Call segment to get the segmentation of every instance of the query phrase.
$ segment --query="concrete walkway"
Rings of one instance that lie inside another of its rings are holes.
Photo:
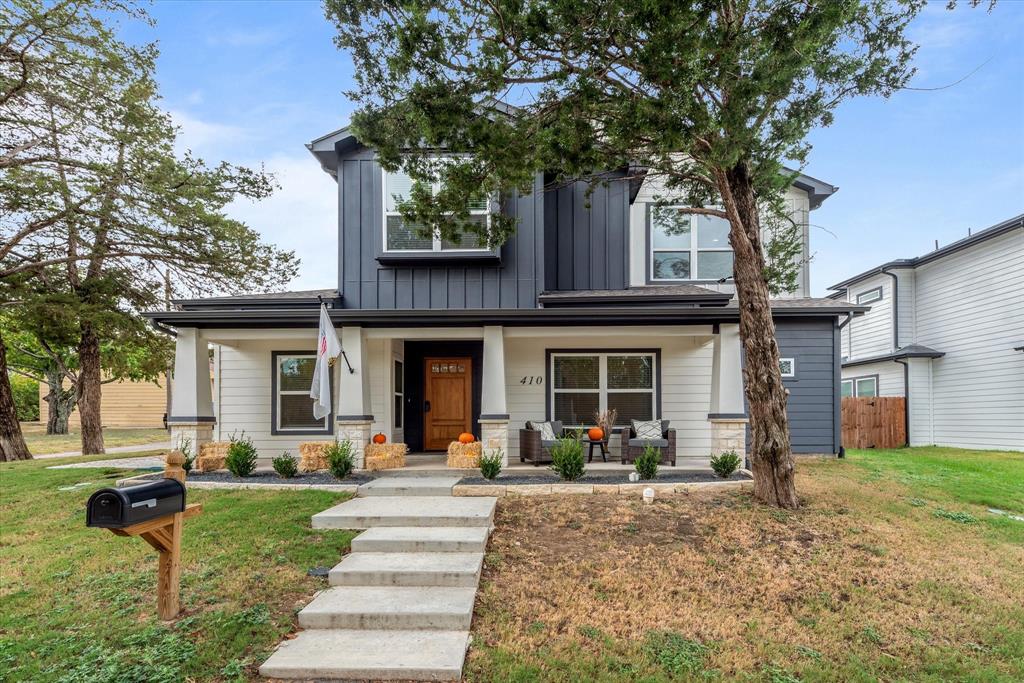
[[[106,468],[111,467],[115,468],[136,469],[163,469],[165,463],[163,455],[158,456],[150,456],[130,458],[120,458],[108,459],[60,465],[48,466],[47,469],[73,469]]]
[[[105,455],[120,453],[138,452],[163,449],[170,449],[172,444],[168,441],[128,446],[113,447],[105,449]],[[43,454],[37,455],[33,454],[33,459],[45,459],[80,456],[83,455],[80,450],[78,451],[70,451],[58,453]]]
[[[284,641],[259,670],[263,676],[282,679],[323,680],[460,680],[469,638],[469,628],[487,540],[493,520],[496,498],[453,498],[450,493],[459,476],[384,476],[360,487],[358,497],[312,516],[314,528],[368,529],[351,541],[351,553],[328,573],[331,587],[319,593],[297,616],[301,630],[294,639]]]

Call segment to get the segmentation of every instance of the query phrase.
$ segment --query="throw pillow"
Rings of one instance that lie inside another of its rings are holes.
[[[541,441],[555,441],[556,439],[553,428],[550,422],[540,422],[535,424],[541,433]]]
[[[632,425],[637,439],[658,439],[662,438],[661,422],[659,420],[645,421],[632,420]]]

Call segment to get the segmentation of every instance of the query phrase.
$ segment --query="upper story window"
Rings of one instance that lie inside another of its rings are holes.
[[[400,204],[410,198],[414,182],[410,176],[401,171],[392,173],[384,171],[383,176],[384,200],[384,242],[386,251],[417,252],[432,252],[478,250],[483,249],[477,234],[467,233],[461,235],[461,241],[457,244],[440,238],[438,234],[423,236],[424,226],[406,223],[399,210]],[[469,202],[468,210],[470,214],[469,221],[485,227],[489,225],[490,217],[489,201],[485,195]],[[436,181],[430,185],[432,193],[436,195],[441,189],[441,181]]]
[[[882,287],[880,286],[856,295],[856,304],[866,304],[881,300],[883,296]]]
[[[733,253],[728,240],[730,226],[728,221],[717,217],[691,214],[681,214],[672,210],[683,207],[673,206],[652,207],[650,218],[650,262],[649,269],[651,281],[716,280],[733,276]]]

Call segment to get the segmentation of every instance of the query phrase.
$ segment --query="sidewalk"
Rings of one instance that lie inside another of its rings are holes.
[[[163,441],[154,443],[114,447],[105,449],[105,454],[136,452],[163,449],[170,449],[171,445],[170,441]],[[33,459],[44,459],[68,457],[81,456],[83,452],[79,451],[72,451],[37,455],[33,454]]]

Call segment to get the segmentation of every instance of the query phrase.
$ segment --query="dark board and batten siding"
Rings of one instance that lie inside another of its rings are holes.
[[[776,320],[776,335],[781,357],[796,359],[796,377],[783,379],[785,387],[789,390],[787,406],[792,449],[795,454],[835,454],[840,447],[838,372],[840,365],[837,343],[836,322],[832,318]]]
[[[544,202],[546,251],[545,276],[548,290],[573,291],[596,289],[627,289],[629,282],[628,259],[629,209],[629,185],[622,172],[607,175],[607,182],[595,182],[591,195],[587,195],[587,182],[577,182],[547,191]]]
[[[502,212],[519,217],[517,233],[502,247],[500,264],[473,265],[450,262],[433,265],[382,265],[377,259],[383,250],[383,181],[381,169],[370,151],[363,149],[340,159],[338,174],[339,208],[339,287],[344,308],[369,309],[464,309],[487,308],[535,308],[543,287],[544,225],[542,178],[538,176],[532,194],[524,195],[514,192],[502,199]]]

